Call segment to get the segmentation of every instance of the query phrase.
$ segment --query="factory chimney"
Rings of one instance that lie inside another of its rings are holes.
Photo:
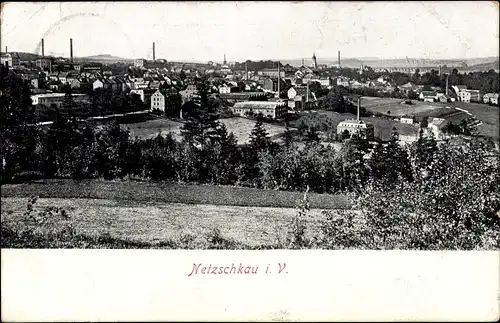
[[[71,37],[70,40],[70,62],[73,63],[73,42]]]
[[[6,45],[5,50],[5,52],[8,53],[8,49]]]
[[[41,42],[41,47],[42,53],[42,57],[44,57],[44,40],[42,37]]]
[[[155,42],[153,42],[153,62],[155,62]]]
[[[357,108],[357,121],[360,121],[360,111],[361,101],[361,97],[358,97]]]
[[[340,69],[341,65],[341,59],[340,56],[341,58],[340,54],[341,56],[340,51],[338,51],[338,66]]]
[[[302,66],[304,66],[304,59],[302,57]]]
[[[280,72],[280,63],[278,60],[278,76],[277,83],[278,81],[277,88],[277,95],[279,101],[280,95],[280,79],[281,81]]]
[[[449,75],[447,73],[446,75],[446,86],[445,93],[447,97],[448,95],[448,86],[449,88],[448,79]]]
[[[246,60],[245,65],[245,80],[248,81],[248,63]]]

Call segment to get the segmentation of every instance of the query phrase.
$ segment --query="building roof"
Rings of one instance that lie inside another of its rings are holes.
[[[368,123],[362,120],[351,119],[347,119],[342,121],[338,124],[338,126],[350,124],[354,124],[368,126],[374,126],[370,123]]]
[[[244,109],[264,109],[275,108],[279,106],[284,106],[287,104],[283,101],[284,102],[278,101],[246,101],[244,102],[237,102],[233,107],[233,108]]]
[[[437,95],[436,92],[432,91],[423,91],[421,92],[423,96],[428,96],[435,97]]]

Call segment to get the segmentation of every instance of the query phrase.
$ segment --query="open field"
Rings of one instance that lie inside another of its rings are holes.
[[[171,131],[176,139],[181,139],[181,128],[183,124],[182,122],[161,118],[137,123],[121,124],[122,128],[129,130],[132,138],[138,137],[142,139],[153,138],[160,132],[165,134]],[[233,118],[225,118],[220,120],[227,128],[228,132],[233,132],[239,144],[247,143],[252,130],[255,125],[255,120],[238,117]],[[275,136],[278,136],[284,132],[285,128],[281,126],[268,124],[264,124],[264,126],[271,138]]]
[[[366,117],[361,119],[367,122],[369,122],[373,124],[375,128],[375,136],[379,137],[383,140],[388,140],[390,139],[393,127],[395,127],[400,134],[404,135],[408,135],[416,133],[418,131],[418,127],[414,125],[404,124],[400,123],[400,122],[388,119],[376,117]],[[352,114],[346,113],[339,113],[331,111],[319,110],[314,112],[327,116],[331,120],[335,130],[339,122],[348,119],[352,119],[356,117]]]
[[[179,241],[183,235],[192,235],[194,239],[191,243],[193,247],[206,245],[206,234],[214,228],[219,228],[222,238],[236,241],[240,244],[253,248],[259,246],[268,246],[275,245],[285,237],[289,222],[297,211],[293,208],[223,206],[200,204],[160,203],[137,202],[132,205],[115,200],[107,199],[90,199],[42,198],[37,201],[34,208],[35,213],[47,207],[54,206],[63,207],[68,213],[69,219],[55,219],[49,226],[39,225],[38,229],[47,231],[56,228],[63,228],[69,224],[80,234],[87,236],[97,236],[108,235],[114,238],[153,245],[170,241]],[[23,213],[26,209],[27,198],[2,198],[1,208],[2,214],[2,225],[13,223],[17,225],[30,225],[24,220]],[[318,221],[322,216],[320,209],[312,209],[308,218],[308,229],[305,236],[311,236],[318,231]]]
[[[251,132],[255,125],[256,121],[250,119],[239,117],[235,117],[233,118],[227,118],[219,120],[227,127],[228,132],[233,132],[239,144],[248,143]],[[266,123],[264,123],[264,127],[271,138],[277,137],[284,133],[285,129],[283,126],[274,125]]]
[[[41,198],[71,198],[120,200],[122,204],[127,201],[133,205],[137,202],[203,204],[265,207],[295,207],[297,201],[303,197],[303,193],[286,191],[266,190],[242,187],[207,185],[183,184],[163,182],[114,181],[96,180],[41,180],[28,184],[16,184],[2,185],[1,190],[2,199],[6,197],[24,197],[37,196]],[[336,195],[308,193],[308,197],[312,208],[330,209],[345,208],[349,206],[348,199],[343,195]]]
[[[406,115],[414,116],[424,114],[426,115],[431,112],[435,113],[438,112],[445,112],[445,105],[441,103],[435,103],[423,102],[412,99],[413,105],[401,104],[404,100],[402,99],[371,97],[367,97],[363,96],[361,102],[361,106],[370,111],[392,116],[395,117],[400,117]]]
[[[363,107],[370,111],[385,114],[390,111],[390,116],[401,116],[406,114],[415,116],[418,120],[424,116],[445,118],[448,122],[459,123],[461,120],[472,116],[483,123],[478,127],[480,134],[498,140],[499,134],[499,107],[491,106],[484,104],[474,103],[456,102],[442,103],[438,102],[432,103],[413,100],[414,105],[408,105],[400,104],[404,100],[391,98],[363,97],[361,103]],[[466,110],[472,114],[470,115],[462,111],[455,108]]]
[[[253,248],[277,245],[284,239],[289,222],[296,213],[295,205],[304,195],[299,192],[284,192],[222,186],[172,184],[164,183],[124,182],[89,180],[76,182],[71,180],[48,180],[30,184],[2,185],[1,214],[2,227],[35,228],[41,234],[47,234],[71,226],[80,237],[63,240],[58,236],[51,241],[55,247],[69,246],[74,247],[116,247],[117,243],[114,239],[119,239],[118,245],[122,247],[133,247],[146,248],[155,247],[178,248],[179,241],[183,242],[188,234],[189,245],[181,248],[203,248],[207,246],[207,234],[216,227],[224,239],[235,242],[242,248]],[[346,196],[319,194],[312,193],[308,195],[311,207],[307,235],[311,236],[318,233],[318,221],[322,216],[321,209],[345,209],[350,207]],[[49,207],[63,207],[69,215],[69,219],[52,216],[49,222],[33,226],[24,215],[30,196],[40,197],[34,205],[34,214]],[[102,237],[110,237],[113,239],[99,242]]]
[[[121,128],[128,130],[130,133],[131,138],[137,138],[144,139],[156,137],[157,134],[161,132],[161,133],[165,134],[169,132],[173,133],[175,137],[180,137],[180,128],[183,123],[163,118],[156,119],[150,120],[135,123],[121,124]]]

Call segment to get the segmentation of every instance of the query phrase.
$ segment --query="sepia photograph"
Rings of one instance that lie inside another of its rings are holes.
[[[9,2],[1,4],[1,123],[0,127],[1,185],[1,247],[3,251],[117,250],[238,251],[323,251],[498,251],[500,247],[499,99],[499,3],[494,1],[462,2],[331,2],[297,1],[257,2],[220,1],[180,2]],[[183,279],[209,275],[284,275],[294,267],[279,258],[257,264],[234,260],[217,264],[192,257],[182,265]],[[286,311],[277,314],[280,320],[293,320],[295,316]]]

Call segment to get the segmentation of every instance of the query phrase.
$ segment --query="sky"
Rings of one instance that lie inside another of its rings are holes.
[[[73,38],[74,57],[106,54],[126,58],[139,58],[152,59],[152,42],[156,43],[156,57],[169,60],[222,61],[225,53],[228,61],[311,58],[313,51],[318,58],[337,58],[337,51],[341,51],[342,58],[358,58],[375,57],[379,58],[466,59],[499,55],[499,7],[496,1],[434,2],[316,2],[312,1],[266,2],[240,2],[218,1],[190,2],[12,2],[3,4],[1,16],[1,33],[2,53],[7,45],[9,51],[29,52],[41,54],[40,41],[44,38],[46,55],[69,56],[69,38]]]

